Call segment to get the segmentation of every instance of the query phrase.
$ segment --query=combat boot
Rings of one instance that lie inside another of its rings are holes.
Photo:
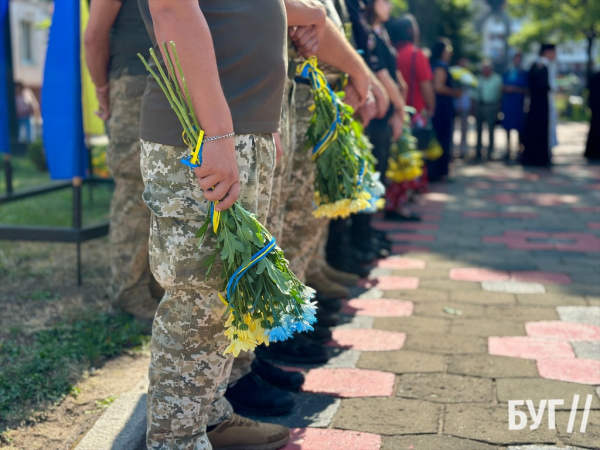
[[[287,427],[278,425],[258,422],[235,414],[230,418],[222,422],[214,428],[207,432],[207,436],[212,446],[213,450],[276,450],[285,446],[291,437]]]
[[[350,295],[350,291],[342,285],[326,277],[321,271],[317,273],[313,273],[307,274],[306,284],[316,290],[321,297],[325,299],[333,299],[346,298]]]
[[[322,268],[324,275],[329,279],[348,287],[355,287],[358,283],[361,278],[357,275],[341,271],[334,268],[330,265],[324,261]]]

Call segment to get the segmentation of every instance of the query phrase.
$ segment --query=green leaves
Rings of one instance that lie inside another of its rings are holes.
[[[237,240],[235,235],[230,231],[228,227],[224,227],[219,233],[219,240],[223,245],[221,253],[221,259],[225,261],[226,260],[229,265],[233,264],[235,260],[235,256],[236,252],[240,252],[244,251],[244,246]]]

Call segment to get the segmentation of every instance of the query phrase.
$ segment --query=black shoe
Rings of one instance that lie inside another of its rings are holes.
[[[351,246],[349,249],[352,259],[356,262],[360,264],[371,264],[374,260],[378,258],[378,255],[372,251],[363,251]]]
[[[341,271],[349,273],[358,275],[362,278],[366,278],[370,273],[370,269],[364,267],[359,264],[350,257],[346,258],[341,258],[328,260],[328,263],[334,268]]]
[[[328,311],[334,313],[339,312],[342,307],[342,303],[341,299],[329,299],[320,297],[317,292],[316,299],[318,308],[321,308]]]
[[[252,364],[252,371],[258,375],[265,381],[278,388],[289,391],[297,392],[306,380],[303,374],[299,372],[292,372],[283,370],[260,358],[255,358]]]
[[[261,378],[258,374],[251,372],[236,382],[230,384],[225,394],[225,396],[232,405],[236,413],[247,415],[256,415],[260,416],[271,415],[278,415],[288,413],[293,407],[296,401],[294,394],[283,390],[268,383]]]
[[[398,212],[394,211],[386,211],[384,214],[384,220],[389,221],[400,221],[416,222],[421,221],[421,217],[412,213],[408,215],[399,214]]]
[[[315,325],[313,325],[314,330],[305,333],[305,337],[306,336],[315,342],[319,344],[324,344],[332,340],[332,333],[330,329],[322,326]]]
[[[271,343],[268,347],[262,346],[256,348],[256,353],[262,358],[271,361],[278,361],[295,364],[315,364],[327,362],[329,358],[329,352],[323,347],[302,334],[298,334],[293,337],[284,341]]]
[[[319,326],[328,328],[337,326],[339,319],[339,315],[335,313],[322,308],[318,308],[316,315],[317,323]]]

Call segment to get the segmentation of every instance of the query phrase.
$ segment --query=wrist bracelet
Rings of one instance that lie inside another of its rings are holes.
[[[228,138],[236,136],[235,135],[235,133],[233,132],[225,135],[210,137],[205,137],[203,140],[203,142],[213,141],[216,140]]]

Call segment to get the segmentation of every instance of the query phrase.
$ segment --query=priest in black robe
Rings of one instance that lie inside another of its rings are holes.
[[[589,98],[588,102],[592,114],[586,148],[584,156],[588,159],[589,162],[600,162],[600,72],[598,72],[590,79],[589,86]]]
[[[553,104],[553,81],[551,77],[550,64],[556,57],[556,47],[552,44],[544,44],[541,49],[539,58],[532,66],[528,74],[528,80],[530,96],[530,107],[526,118],[523,141],[524,149],[520,162],[525,166],[551,166],[551,148],[554,144],[554,127],[552,114],[554,109]]]

